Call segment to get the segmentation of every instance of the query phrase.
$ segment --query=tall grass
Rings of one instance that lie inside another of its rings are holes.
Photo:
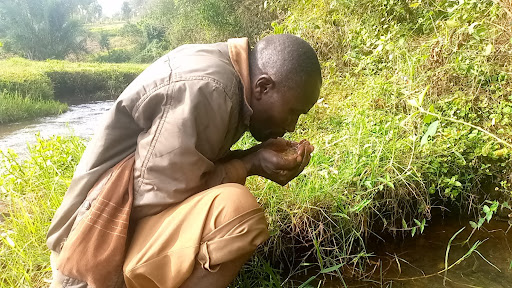
[[[283,17],[272,25],[275,33],[292,33],[307,39],[314,47],[322,61],[325,83],[319,103],[303,120],[293,137],[309,138],[316,148],[312,163],[299,178],[283,188],[262,179],[253,179],[248,182],[268,211],[272,234],[269,244],[260,252],[264,259],[270,259],[270,266],[291,275],[314,265],[317,270],[347,276],[365,277],[365,264],[370,252],[365,249],[367,235],[384,232],[413,236],[418,234],[430,224],[431,214],[445,209],[479,219],[486,215],[486,200],[495,200],[507,207],[512,198],[510,175],[511,151],[502,141],[511,142],[511,118],[512,108],[510,31],[504,28],[510,20],[507,11],[493,1],[428,1],[416,2],[379,0],[375,1],[309,1],[299,5],[292,1],[269,1]],[[479,130],[476,126],[496,136],[500,141]],[[289,278],[284,277],[282,285],[291,285]],[[340,264],[344,268],[330,270]]]
[[[56,136],[45,140],[38,138],[38,143],[29,147],[30,157],[22,162],[13,151],[2,151],[0,158],[0,199],[7,208],[4,222],[0,222],[0,287],[47,287],[51,274],[48,249],[45,244],[45,236],[54,213],[62,200],[63,195],[69,184],[75,168],[84,149],[83,141],[77,137],[62,137]]]
[[[68,108],[67,104],[52,100],[46,100],[36,99],[19,96],[18,94],[0,93],[0,124],[10,123],[24,120],[28,120],[46,116],[59,114],[65,112]]]

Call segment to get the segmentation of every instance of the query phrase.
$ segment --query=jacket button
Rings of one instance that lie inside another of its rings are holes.
[[[91,208],[91,204],[90,201],[85,201],[83,204],[83,209],[88,210]]]

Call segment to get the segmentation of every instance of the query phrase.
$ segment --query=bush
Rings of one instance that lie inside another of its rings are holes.
[[[133,57],[133,52],[126,49],[115,49],[109,51],[105,53],[100,53],[91,57],[91,62],[110,63],[123,63],[130,62]]]

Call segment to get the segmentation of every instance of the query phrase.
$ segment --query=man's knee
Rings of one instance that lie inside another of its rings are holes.
[[[226,232],[235,227],[244,227],[239,231],[247,231],[241,233],[247,235],[258,235],[257,239],[266,239],[268,234],[268,225],[263,210],[253,195],[246,186],[238,184],[230,183],[217,186],[214,188],[216,194],[211,204],[203,232],[203,241],[214,235],[221,238],[225,236],[225,233],[232,233],[237,229]],[[242,240],[245,236],[240,238]]]
[[[215,221],[226,222],[232,219],[249,211],[260,208],[260,206],[256,199],[247,187],[239,184],[229,183],[230,184],[225,184],[215,187],[220,190],[215,198],[213,205],[214,211],[218,211],[220,215]],[[215,223],[221,225],[223,223]]]

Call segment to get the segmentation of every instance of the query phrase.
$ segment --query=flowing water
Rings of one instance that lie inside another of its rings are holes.
[[[467,219],[459,219],[453,216],[445,219],[433,219],[431,226],[426,228],[423,234],[413,238],[409,236],[404,238],[400,236],[393,237],[389,235],[369,240],[368,249],[376,257],[371,257],[365,281],[350,277],[344,278],[345,286],[339,279],[323,278],[319,277],[312,286],[328,288],[352,287],[371,288],[375,287],[395,288],[462,288],[466,287],[493,288],[512,288],[512,229],[507,219],[495,220],[485,224],[480,230],[474,232],[467,245],[462,243],[470,236],[472,230]],[[448,260],[448,267],[456,262],[468,252],[470,248],[477,240],[484,241],[471,255],[459,264],[452,267],[446,274],[437,272],[445,270],[445,259],[447,247],[452,236],[464,227],[463,231],[455,237],[450,246]]]
[[[75,135],[83,138],[88,139],[93,135],[95,128],[101,120],[103,114],[113,105],[113,101],[103,101],[84,104],[70,105],[68,111],[60,115],[46,117],[34,120],[4,125],[0,125],[0,150],[12,149],[18,154],[23,155],[27,153],[27,143],[35,143],[36,139],[35,135],[39,133],[43,137],[48,137],[54,135]]]

